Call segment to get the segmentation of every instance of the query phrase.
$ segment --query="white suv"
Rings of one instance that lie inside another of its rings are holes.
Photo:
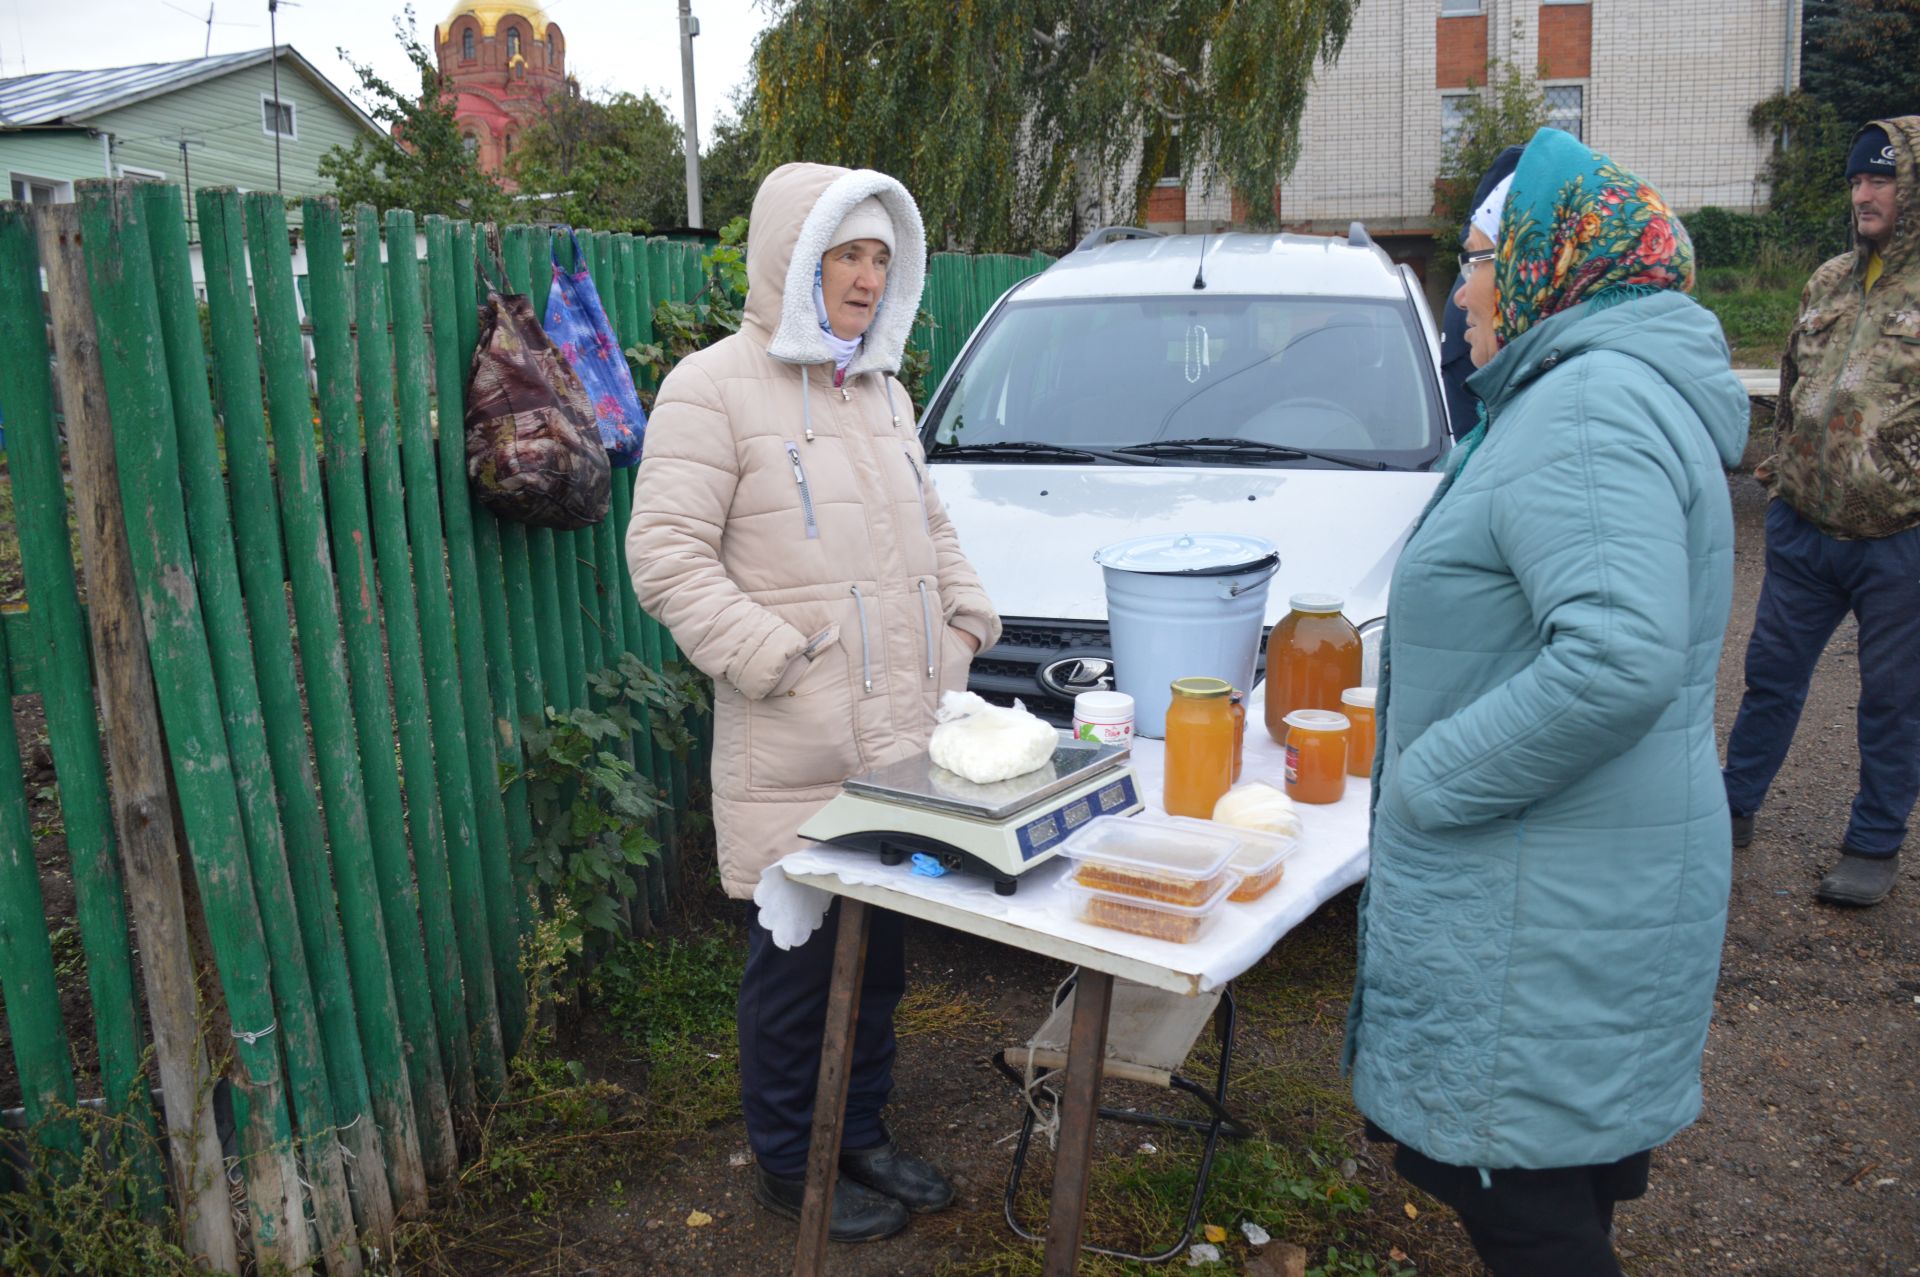
[[[1281,551],[1264,622],[1271,627],[1297,592],[1338,593],[1367,637],[1376,638],[1395,558],[1435,486],[1450,439],[1439,375],[1437,333],[1417,279],[1386,257],[1357,222],[1345,239],[1281,235],[1162,236],[1128,227],[1099,230],[1051,268],[1011,288],[984,318],[941,383],[921,425],[940,496],[1006,627],[1000,643],[975,659],[971,686],[996,700],[1018,695],[1035,711],[1064,723],[1074,695],[1111,677],[1103,579],[1093,552],[1112,542],[1159,532],[1224,532],[1264,536]]]

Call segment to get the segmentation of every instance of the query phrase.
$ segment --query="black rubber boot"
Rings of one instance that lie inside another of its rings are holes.
[[[832,1201],[829,1235],[831,1241],[850,1243],[873,1241],[893,1236],[906,1228],[910,1220],[908,1208],[899,1201],[871,1189],[842,1175],[837,1179]],[[765,1207],[776,1214],[796,1220],[800,1217],[806,1179],[777,1177],[756,1166],[754,1184],[754,1196]]]
[[[1731,814],[1732,845],[1736,848],[1744,848],[1750,845],[1754,837],[1755,821],[1754,815]]]
[[[839,1162],[842,1176],[895,1199],[917,1214],[938,1211],[950,1205],[955,1190],[942,1173],[929,1162],[906,1152],[890,1139],[871,1149],[843,1151]]]
[[[1831,903],[1856,907],[1872,906],[1886,897],[1898,876],[1899,864],[1898,852],[1888,856],[1869,856],[1851,851],[1843,847],[1840,863],[1821,880],[1817,892],[1818,899]]]

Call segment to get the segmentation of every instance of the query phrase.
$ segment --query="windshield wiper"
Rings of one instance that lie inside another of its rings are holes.
[[[1201,437],[1189,439],[1162,441],[1123,447],[1122,452],[1154,457],[1208,457],[1227,458],[1235,456],[1268,460],[1315,460],[1362,470],[1387,470],[1395,468],[1379,461],[1291,446],[1242,439]]]
[[[1033,441],[1005,441],[975,444],[936,443],[929,453],[929,459],[962,456],[978,458],[1017,459],[1031,459],[1037,461],[1079,461],[1102,460],[1128,465],[1158,465],[1158,461],[1149,455],[1137,455],[1128,450],[1116,450],[1062,445]]]

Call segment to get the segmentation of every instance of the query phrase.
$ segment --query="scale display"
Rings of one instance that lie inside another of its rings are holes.
[[[1131,772],[1122,772],[1109,784],[1094,792],[1082,796],[1019,825],[1014,832],[1023,860],[1028,861],[1055,848],[1077,829],[1097,815],[1128,810],[1139,803],[1134,778]]]

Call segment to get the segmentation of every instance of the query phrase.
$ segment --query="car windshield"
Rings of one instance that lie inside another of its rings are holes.
[[[1326,457],[1288,455],[1289,448],[1403,468],[1423,468],[1441,453],[1445,431],[1426,340],[1408,302],[1391,300],[1221,295],[1008,303],[978,337],[930,412],[927,437],[936,461],[944,449],[1024,443],[1093,450],[1204,440],[1215,450],[1188,449],[1167,464],[1319,466]],[[1235,451],[1219,445],[1235,442],[1256,446]]]

